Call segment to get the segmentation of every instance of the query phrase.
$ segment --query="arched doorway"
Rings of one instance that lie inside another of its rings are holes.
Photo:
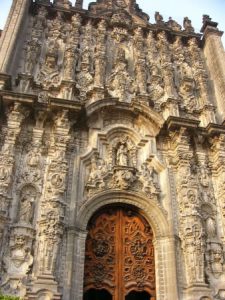
[[[88,234],[86,242],[85,264],[84,277],[84,300],[94,300],[92,294],[98,294],[101,298],[101,291],[107,291],[108,295],[105,299],[120,300],[156,300],[155,281],[154,250],[153,247],[153,233],[151,228],[145,218],[136,210],[128,206],[111,206],[100,210],[92,217],[88,225]]]

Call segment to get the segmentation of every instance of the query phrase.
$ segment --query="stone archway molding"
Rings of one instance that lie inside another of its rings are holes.
[[[143,103],[142,101],[138,101],[138,99],[135,100],[130,103],[118,101],[120,100],[113,98],[106,98],[108,99],[103,99],[95,101],[96,102],[87,103],[85,109],[86,107],[86,112],[88,117],[104,109],[110,109],[112,108],[117,110],[133,112],[131,113],[135,114],[139,114],[146,118],[150,123],[154,130],[156,136],[162,127],[165,121],[162,116],[151,108],[147,103]]]
[[[136,192],[113,190],[109,190],[98,194],[91,198],[82,205],[79,211],[76,219],[77,221],[75,226],[80,229],[84,231],[86,230],[88,222],[93,214],[101,208],[107,205],[120,204],[125,204],[133,206],[141,210],[146,219],[152,227],[154,234],[155,238],[166,237],[171,236],[172,233],[170,232],[169,225],[166,218],[166,213],[160,205],[151,199],[147,197],[142,194]]]
[[[74,236],[75,243],[74,260],[74,275],[72,279],[71,285],[73,288],[70,295],[70,300],[83,300],[83,280],[85,256],[85,245],[87,233],[86,228],[90,219],[98,210],[107,205],[124,204],[140,209],[140,211],[149,223],[152,228],[155,237],[154,242],[155,256],[156,278],[157,300],[170,300],[179,299],[176,283],[177,281],[176,276],[175,249],[175,239],[172,233],[172,231],[167,220],[166,214],[162,207],[153,200],[138,193],[126,191],[111,190],[94,196],[82,205],[78,212],[76,220]]]

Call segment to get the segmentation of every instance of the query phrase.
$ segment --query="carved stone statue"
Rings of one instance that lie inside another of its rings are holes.
[[[120,101],[124,101],[128,102],[135,91],[133,80],[128,71],[128,62],[125,57],[125,51],[121,48],[119,48],[117,53],[116,58],[112,72],[107,82],[109,89],[110,94],[114,97],[119,98]]]
[[[3,261],[4,265],[5,275],[1,284],[1,290],[7,293],[15,293],[18,295],[24,296],[26,292],[26,288],[24,288],[23,281],[33,263],[33,257],[31,254],[31,250],[27,244],[27,240],[25,236],[17,234],[14,238],[14,242],[10,247],[8,253],[4,257]]]
[[[206,228],[207,236],[209,239],[214,238],[216,237],[217,233],[216,227],[216,223],[214,219],[210,217],[208,217],[206,221]]]
[[[36,195],[36,193],[33,188],[31,188],[27,187],[29,188],[24,188],[21,194],[20,205],[18,218],[19,222],[23,222],[29,224],[33,223],[32,222],[34,206]]]
[[[116,161],[117,165],[124,166],[128,166],[128,156],[126,144],[120,144],[117,151],[116,156]]]
[[[185,30],[185,31],[190,32],[194,32],[194,28],[193,28],[191,20],[187,17],[185,17],[183,21],[183,26]]]

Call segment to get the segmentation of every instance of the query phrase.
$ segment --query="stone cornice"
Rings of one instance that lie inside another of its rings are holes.
[[[50,97],[49,96],[48,103],[42,103],[38,102],[38,98],[37,95],[31,94],[26,94],[2,90],[4,91],[0,91],[0,97],[3,102],[3,103],[7,104],[15,102],[19,102],[33,106],[53,108],[58,108],[69,109],[69,110],[78,112],[81,110],[82,106],[81,102]]]
[[[170,116],[166,121],[162,129],[161,130],[159,135],[162,133],[168,132],[172,130],[173,131],[182,128],[184,128],[190,131],[193,131],[195,135],[202,135],[210,137],[212,137],[216,135],[225,134],[225,124],[221,124],[209,123],[206,127],[202,127],[200,126],[200,122],[197,120],[193,120],[185,118],[176,117]]]

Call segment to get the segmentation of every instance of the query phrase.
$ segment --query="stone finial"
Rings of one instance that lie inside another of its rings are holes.
[[[211,29],[213,28],[214,30],[218,30],[217,25],[218,27],[218,23],[211,20],[213,19],[208,15],[203,15],[203,20],[202,18],[203,24],[203,25],[201,29],[201,32],[204,32],[207,27],[210,27]]]
[[[68,0],[54,0],[54,2],[53,2],[55,6],[61,7],[63,8],[70,9],[72,5],[70,1]]]
[[[160,25],[164,24],[163,17],[159,12],[155,12],[155,19],[156,23]]]
[[[169,17],[169,19],[166,23],[167,26],[173,30],[178,31],[182,30],[181,29],[181,27],[176,21],[171,18],[173,17]]]
[[[187,17],[184,17],[183,24],[184,30],[187,32],[194,32],[194,28],[193,28],[191,20]]]
[[[75,8],[78,9],[82,9],[83,7],[83,0],[76,0],[75,4]]]

